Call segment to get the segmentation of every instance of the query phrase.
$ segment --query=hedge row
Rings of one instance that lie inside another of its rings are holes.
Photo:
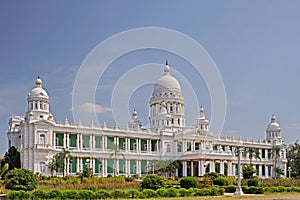
[[[168,197],[174,197],[197,196],[212,196],[223,195],[226,189],[215,187],[204,189],[192,188],[188,189],[182,188],[178,189],[172,188],[165,188],[167,189],[162,188],[155,191],[151,189],[145,189],[141,191],[135,189],[129,190],[116,189],[110,192],[103,190],[99,190],[95,192],[88,190],[65,190],[63,191],[58,189],[54,189],[49,191],[41,190],[36,190],[32,192],[18,191],[12,191],[7,194],[7,199],[58,199],[106,199],[110,198],[114,199],[123,198],[145,198]]]
[[[266,192],[268,193],[272,193],[289,192],[300,192],[300,187],[293,186],[291,187],[277,186],[279,187],[268,187],[262,188],[264,187],[259,187],[249,186],[251,187],[246,186],[242,186],[242,189],[245,194],[262,194]],[[225,192],[232,193],[234,193],[236,190],[236,186],[234,185],[230,185],[228,186],[224,186]]]

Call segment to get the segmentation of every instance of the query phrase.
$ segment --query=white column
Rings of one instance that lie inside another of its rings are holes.
[[[183,169],[182,173],[184,177],[187,176],[187,162],[186,161],[182,161],[182,166],[183,164],[182,171]]]
[[[198,176],[203,176],[202,171],[202,161],[199,160],[198,163]]]
[[[81,171],[80,164],[80,158],[78,156],[77,159],[76,165],[77,171]]]
[[[220,174],[224,174],[224,161],[222,159],[220,162]]]
[[[231,161],[227,161],[227,176],[233,176],[232,169],[232,162]]]
[[[211,162],[210,160],[210,172],[215,172],[215,164],[213,159]]]
[[[191,172],[191,176],[194,176],[194,168],[193,161],[189,162],[191,163],[190,168]]]
[[[53,147],[56,148],[56,134],[57,133],[53,132]],[[26,140],[25,139],[25,141],[26,141]],[[25,145],[25,142],[24,143]]]
[[[262,165],[259,165],[258,176],[261,177],[262,177]]]
[[[265,165],[265,178],[266,178],[270,177],[268,175],[268,167],[269,166]]]
[[[103,165],[104,163],[103,168],[103,176],[105,176],[106,178],[107,174],[107,160],[105,157],[103,160]]]
[[[232,176],[236,176],[236,164],[232,164]]]

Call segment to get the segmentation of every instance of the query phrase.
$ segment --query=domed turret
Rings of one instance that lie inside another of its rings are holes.
[[[276,120],[275,114],[271,116],[271,121],[268,125],[266,129],[266,138],[267,142],[274,142],[276,139],[277,143],[279,141],[280,143],[282,139],[281,136],[281,129],[279,124]]]
[[[203,134],[209,131],[208,127],[209,123],[209,120],[205,117],[204,108],[201,106],[199,110],[199,115],[196,122],[197,132],[198,133]]]
[[[136,110],[134,109],[133,111],[131,120],[128,122],[128,126],[129,130],[133,130],[137,131],[138,130],[142,127],[142,123],[141,122],[138,118],[138,115]]]
[[[184,107],[184,99],[181,90],[181,86],[178,80],[173,76],[171,74],[170,65],[169,67],[168,62],[166,62],[163,75],[156,82],[154,86],[152,96],[150,100],[150,128],[153,130],[167,126],[177,128],[185,126]]]
[[[35,82],[36,85],[28,94],[27,100],[28,104],[28,111],[26,112],[26,116],[27,120],[34,119],[44,119],[51,120],[54,118],[53,117],[49,112],[49,97],[47,93],[42,87],[42,81],[40,77],[38,76]]]

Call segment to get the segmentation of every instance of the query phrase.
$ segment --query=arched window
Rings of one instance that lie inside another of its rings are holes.
[[[45,144],[45,135],[44,134],[40,134],[39,140],[39,144]]]
[[[44,162],[40,162],[39,165],[40,167],[40,171],[41,173],[45,173],[46,171],[46,163]]]

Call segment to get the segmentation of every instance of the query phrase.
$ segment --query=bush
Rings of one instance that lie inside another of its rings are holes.
[[[116,189],[111,192],[111,197],[115,199],[122,198],[126,198],[126,191],[121,189]]]
[[[156,191],[157,195],[160,197],[167,197],[167,193],[165,188],[161,188],[157,190]]]
[[[90,190],[80,190],[78,191],[79,195],[79,198],[82,199],[93,199],[95,197],[94,192],[93,192]]]
[[[226,179],[222,177],[218,177],[214,179],[213,182],[214,185],[222,186],[226,185],[225,184]]]
[[[234,193],[236,190],[236,186],[234,185],[229,185],[225,187],[225,192],[230,193]]]
[[[259,182],[257,179],[258,178],[252,178],[248,180],[247,184],[250,188],[250,186],[254,186],[257,187]]]
[[[30,193],[28,192],[26,192],[22,190],[18,191],[12,191],[8,193],[6,197],[8,198],[6,199],[13,199],[11,200],[20,199],[29,199],[30,197]]]
[[[126,195],[130,198],[138,198],[142,197],[142,193],[139,191],[135,189],[130,189],[132,190],[128,190],[128,195]]]
[[[144,189],[142,192],[143,197],[146,198],[153,198],[158,197],[157,193],[155,193],[157,192],[151,189]]]
[[[263,188],[260,187],[250,186],[247,191],[247,194],[263,194],[264,191]]]
[[[29,170],[20,168],[21,169],[16,168],[14,169],[9,171],[5,176],[5,182],[4,184],[5,188],[12,190],[19,190],[30,191],[36,188],[37,182],[37,178],[35,174],[30,171]]]
[[[198,189],[196,188],[194,189],[195,193],[194,196],[210,196],[211,191],[209,191],[211,190],[206,188],[202,189]]]
[[[106,199],[111,197],[110,193],[108,191],[104,190],[98,190],[97,192],[96,190],[95,197],[98,199]]]
[[[205,173],[203,177],[207,178],[211,178],[209,179],[213,180],[218,177],[223,176],[225,176],[220,174],[219,174],[215,172],[208,172],[210,173]]]
[[[178,195],[178,190],[177,190],[174,188],[167,188],[166,191],[166,196],[169,197],[177,197]]]
[[[61,199],[63,195],[63,192],[61,190],[57,189],[53,189],[48,192],[50,200],[51,199]]]
[[[66,190],[64,191],[63,192],[63,198],[66,199],[75,199],[79,198],[79,192],[78,194],[77,190]]]
[[[148,175],[144,177],[142,182],[141,185],[142,189],[150,189],[157,190],[157,189],[165,187],[166,184],[165,183],[163,177],[159,176],[155,174],[151,174],[149,175]]]
[[[182,188],[181,188],[177,191],[179,192],[179,196],[181,197],[192,196],[193,192],[194,192],[193,188],[188,189]]]
[[[35,190],[35,191],[31,193],[31,198],[34,199],[45,199],[49,198],[49,193],[43,190]]]
[[[197,179],[194,177],[186,176],[188,177],[184,177],[180,179],[180,184],[181,188],[187,188],[185,189],[193,188],[197,188]]]

